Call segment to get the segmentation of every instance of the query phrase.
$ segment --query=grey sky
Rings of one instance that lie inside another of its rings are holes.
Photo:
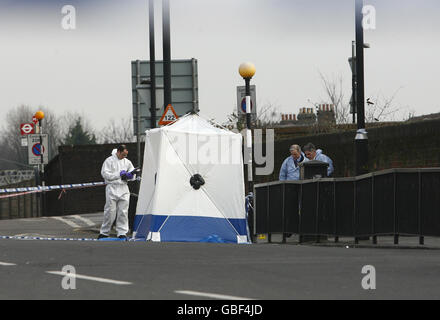
[[[282,113],[297,113],[299,107],[312,107],[308,101],[324,102],[325,95],[319,77],[319,72],[332,76],[342,75],[347,99],[351,93],[351,74],[347,59],[351,54],[351,42],[354,38],[354,0],[170,0],[171,12],[171,54],[174,59],[198,58],[199,68],[199,98],[201,114],[221,122],[234,110],[236,102],[236,86],[244,84],[238,73],[239,63],[251,60],[256,66],[257,71],[252,83],[257,86],[257,101],[259,106],[272,102]],[[0,0],[0,107],[4,110],[25,103],[36,107],[41,104],[61,113],[65,111],[79,111],[88,116],[98,129],[112,118],[131,116],[130,60],[148,59],[148,25],[146,0],[109,1],[100,0],[78,1],[60,1]],[[401,87],[395,102],[407,112],[414,111],[418,115],[440,111],[438,75],[440,66],[436,59],[440,54],[438,38],[440,31],[440,2],[436,0],[365,0],[365,4],[375,6],[377,14],[377,29],[365,31],[365,41],[372,45],[365,52],[366,97],[373,97],[379,94],[390,96]],[[77,29],[68,31],[61,29],[61,7],[66,4],[74,5],[77,11]],[[161,32],[161,1],[156,0],[156,59],[162,59]]]

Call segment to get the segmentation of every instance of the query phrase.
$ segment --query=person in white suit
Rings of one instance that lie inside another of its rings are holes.
[[[113,224],[116,218],[116,229],[118,238],[127,240],[127,234],[129,229],[128,224],[128,213],[130,193],[127,183],[128,180],[135,180],[135,174],[133,173],[135,169],[131,161],[127,159],[128,151],[125,145],[120,145],[118,148],[113,150],[111,155],[104,161],[101,172],[102,177],[105,179],[106,187],[106,201],[104,209],[104,217],[98,238],[100,239],[109,237],[110,231]]]

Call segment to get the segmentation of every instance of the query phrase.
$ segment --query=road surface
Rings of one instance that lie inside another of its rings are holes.
[[[67,240],[20,240],[2,238],[0,242],[0,299],[155,299],[159,300],[176,299],[279,299],[283,300],[300,299],[440,299],[440,250],[333,247],[301,245],[292,243],[284,244],[261,243],[245,245],[206,243],[107,242]],[[65,236],[95,237],[102,215],[64,217],[72,223],[50,218],[7,220],[0,221],[0,236],[22,235],[35,236]],[[362,273],[364,266],[373,266],[375,273],[375,289],[365,290],[362,285],[366,276],[372,276],[372,272]],[[77,274],[74,283],[68,273],[73,270]]]

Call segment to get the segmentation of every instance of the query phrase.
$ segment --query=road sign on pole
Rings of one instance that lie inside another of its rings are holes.
[[[245,86],[237,86],[237,114],[240,116],[245,116],[246,114],[246,93]],[[256,110],[256,86],[251,84],[250,89],[251,111],[252,118],[254,118],[255,119],[257,111]]]
[[[185,60],[171,60],[171,78],[172,106],[176,113],[179,117],[191,112],[199,112],[198,97],[198,68],[196,59],[187,59]],[[151,98],[150,85],[142,85],[143,82],[151,81],[150,70],[150,61],[143,61],[132,61],[131,65],[132,85],[133,121],[133,128],[135,136],[139,131],[142,136],[146,130],[151,128]],[[155,60],[156,109],[157,113],[156,122],[167,107],[164,104],[164,91],[163,86],[164,82],[163,61]],[[140,97],[145,93],[144,98]]]
[[[178,116],[175,111],[171,104],[169,104],[165,110],[158,124],[161,125],[166,125],[176,121],[178,118]]]
[[[20,125],[20,129],[21,135],[35,134],[35,128],[33,123],[23,123]]]
[[[29,165],[33,165],[48,164],[49,155],[48,148],[48,134],[29,134],[28,137],[28,161]],[[40,136],[42,137],[42,145],[41,147]],[[43,162],[42,164],[41,155],[43,155]]]
[[[28,145],[28,139],[25,135],[24,137],[21,137],[21,146],[23,147],[27,147]]]

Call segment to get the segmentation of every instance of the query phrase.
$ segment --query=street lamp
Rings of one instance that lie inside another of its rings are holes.
[[[36,112],[35,115],[36,119],[41,120],[43,119],[45,115],[43,111],[40,110]]]
[[[39,110],[35,113],[34,117],[38,120],[38,133],[40,136],[40,145],[41,169],[39,170],[41,173],[41,184],[43,188],[43,195],[40,197],[41,201],[41,211],[43,215],[45,211],[45,193],[44,166],[44,155],[43,155],[46,150],[43,149],[42,126],[42,120],[44,119],[45,115],[43,111]]]
[[[42,131],[42,120],[44,119],[45,115],[43,111],[39,110],[35,113],[34,117],[38,120],[38,132],[40,135],[40,151],[42,162],[43,164],[43,155],[42,157],[43,152],[42,135],[41,137]]]
[[[357,126],[357,130],[355,138],[355,151],[356,175],[367,174],[369,170],[368,165],[368,136],[365,128],[364,89],[364,38],[362,22],[363,20],[363,8],[364,0],[356,0],[355,5],[355,29],[356,51],[356,86]]]
[[[44,119],[45,115],[43,111],[40,110],[36,112],[34,116],[37,120],[38,120],[40,129],[41,129],[42,120]]]
[[[252,161],[253,163],[252,156],[252,142],[251,119],[251,109],[250,86],[250,80],[255,75],[256,69],[254,65],[250,62],[245,62],[239,65],[239,73],[245,81],[246,108],[246,144],[248,151],[248,176],[249,188],[248,192],[252,192],[253,170]]]
[[[42,120],[44,119],[45,115],[43,111],[39,110],[35,113],[34,117],[38,120],[38,132],[40,135],[40,151],[42,162],[43,164],[43,155],[42,157],[43,152],[42,135],[41,137],[42,131]]]

